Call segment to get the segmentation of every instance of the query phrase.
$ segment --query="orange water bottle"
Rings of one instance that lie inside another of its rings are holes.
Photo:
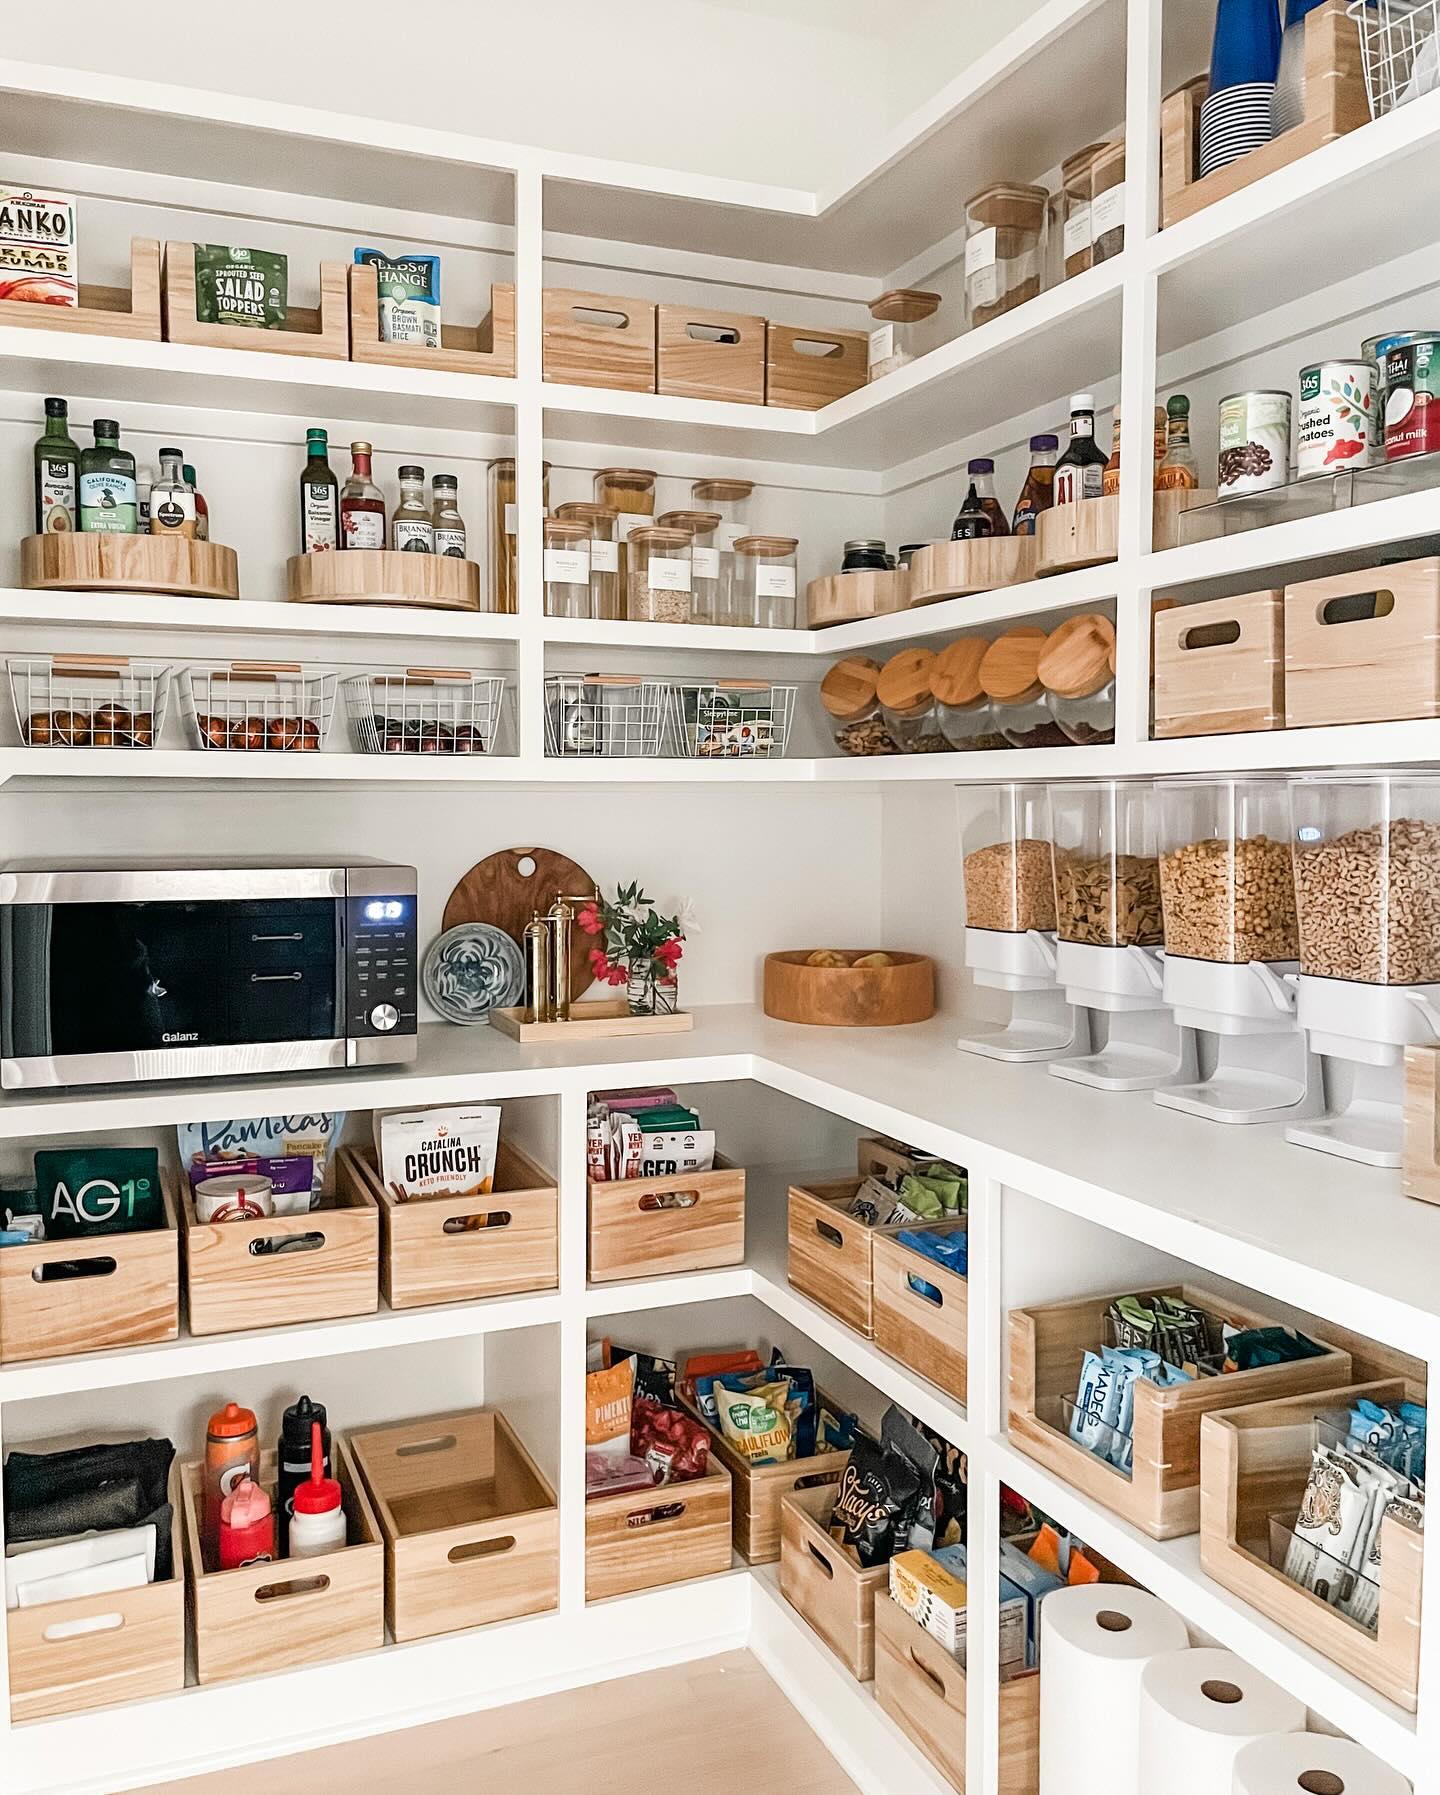
[[[253,1411],[231,1401],[211,1416],[207,1424],[205,1459],[202,1489],[202,1543],[207,1563],[214,1565],[218,1554],[221,1504],[241,1478],[247,1477],[259,1482],[260,1460],[257,1420]]]

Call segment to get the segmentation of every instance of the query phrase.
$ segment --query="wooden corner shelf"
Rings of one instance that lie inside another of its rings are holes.
[[[161,340],[161,265],[158,239],[132,237],[130,249],[130,283],[129,288],[80,284],[78,306],[43,305],[19,300],[0,300],[0,323],[72,333],[101,334],[130,339]]]
[[[162,293],[165,341],[197,346],[240,349],[346,360],[349,356],[349,322],[344,265],[327,261],[320,264],[320,306],[315,309],[288,304],[286,322],[281,329],[257,329],[238,325],[203,323],[197,319],[194,243],[167,241],[165,247]]]
[[[381,549],[310,553],[293,556],[287,562],[287,601],[310,603],[416,606],[455,611],[478,611],[482,608],[480,566],[475,562],[457,557]]]
[[[171,536],[68,532],[29,536],[21,543],[21,585],[27,589],[156,593],[231,600],[239,598],[237,552],[222,544]]]
[[[354,263],[348,270],[350,358],[357,363],[507,377],[515,374],[515,289],[513,283],[492,284],[490,310],[476,327],[442,323],[440,345],[432,349],[423,345],[389,343],[381,340],[377,275],[374,266]]]

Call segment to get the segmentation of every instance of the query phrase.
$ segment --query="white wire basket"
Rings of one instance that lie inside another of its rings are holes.
[[[798,687],[755,680],[709,680],[681,679],[672,682],[671,727],[675,753],[682,757],[711,758],[780,758],[787,752]]]
[[[1372,117],[1378,118],[1440,86],[1440,0],[1352,0],[1347,10],[1359,28],[1368,98]]]
[[[359,675],[345,678],[343,686],[351,736],[356,748],[365,753],[466,755],[493,753],[504,705],[505,676],[474,673],[468,670],[444,668],[410,668],[402,672]]]
[[[546,747],[548,756],[564,758],[655,758],[662,754],[671,701],[671,681],[627,674],[547,675],[545,682]]]
[[[193,744],[201,749],[264,752],[320,751],[325,744],[333,720],[337,691],[337,674],[292,663],[236,661],[228,664],[189,666],[179,673],[183,707]]]
[[[37,656],[7,659],[7,670],[18,729],[25,745],[38,748],[90,747],[136,749],[152,748],[161,735],[169,700],[171,669],[167,664],[110,656],[77,654],[66,656]]]

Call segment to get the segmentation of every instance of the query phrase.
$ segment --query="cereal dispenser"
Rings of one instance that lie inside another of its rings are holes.
[[[1135,1090],[1194,1080],[1194,1031],[1176,1024],[1165,1002],[1160,952],[1163,936],[1154,788],[1147,782],[1111,781],[1051,784],[1049,794],[1055,877],[1058,978],[1070,1003],[1092,1011],[1092,1033],[1105,1044],[1090,1054],[1052,1064],[1052,1073],[1106,1090]]]
[[[1301,777],[1291,783],[1290,805],[1299,944],[1297,1018],[1323,1068],[1325,1111],[1318,1119],[1286,1128],[1287,1140],[1372,1165],[1397,1166],[1401,1163],[1404,1047],[1440,1043],[1440,775],[1380,774]]]
[[[1296,1119],[1317,1107],[1319,1082],[1295,1015],[1299,947],[1290,854],[1287,784],[1283,778],[1177,778],[1157,785],[1160,835],[1159,876],[1164,919],[1163,994],[1180,1026],[1195,1029],[1201,1078],[1155,1091],[1155,1102],[1221,1122],[1237,1124]]]
[[[1039,784],[1007,783],[992,788],[986,815],[964,827],[965,960],[977,986],[1011,994],[1008,1023],[977,1023],[958,1038],[961,1050],[1012,1061],[1044,1060],[1089,1049],[1088,1023],[1083,1011],[1078,1016],[1056,981],[1055,898],[1046,786]],[[973,792],[962,789],[962,803],[973,802]]]

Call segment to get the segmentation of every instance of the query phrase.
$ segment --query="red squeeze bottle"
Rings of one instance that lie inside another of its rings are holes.
[[[266,1490],[247,1476],[239,1479],[221,1504],[219,1532],[219,1569],[226,1570],[274,1559],[274,1516],[271,1502]]]
[[[255,1413],[231,1401],[209,1418],[207,1430],[202,1496],[201,1529],[205,1556],[213,1561],[217,1550],[222,1502],[241,1477],[258,1478],[260,1469],[258,1430]]]

